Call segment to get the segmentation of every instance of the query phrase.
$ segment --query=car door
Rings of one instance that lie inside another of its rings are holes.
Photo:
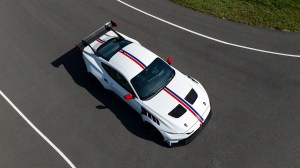
[[[113,91],[127,103],[135,110],[139,113],[141,112],[141,108],[140,101],[135,94],[129,83],[123,75],[119,72],[113,68],[103,63],[102,64],[103,67],[107,73],[109,77],[110,78],[106,81],[110,84]],[[133,99],[127,100],[124,97],[124,96],[129,93],[131,94],[135,97]]]

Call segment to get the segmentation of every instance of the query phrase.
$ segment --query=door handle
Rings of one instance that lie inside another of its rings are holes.
[[[107,80],[108,79],[104,78],[104,81],[107,82]]]

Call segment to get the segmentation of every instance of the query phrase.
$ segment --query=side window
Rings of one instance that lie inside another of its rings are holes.
[[[123,75],[119,73],[119,72],[107,65],[102,63],[103,68],[106,70],[106,71],[111,77],[112,78],[120,85],[130,93],[134,95],[135,95],[133,91],[128,82]]]
[[[123,77],[123,75],[117,72],[117,76],[118,80],[117,78],[118,81],[117,82],[125,89],[130,93],[134,95],[135,95],[127,80]]]
[[[102,63],[102,65],[106,72],[116,81],[117,81],[117,74],[118,72],[109,66],[105,64]]]

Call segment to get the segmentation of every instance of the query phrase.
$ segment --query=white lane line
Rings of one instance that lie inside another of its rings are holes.
[[[207,39],[221,43],[227,45],[237,47],[254,51],[260,52],[277,55],[283,56],[294,57],[300,57],[300,55],[289,54],[283,53],[275,52],[259,49],[249,47],[232,43],[231,43],[221,40],[205,35],[183,27],[165,20],[153,15],[139,9],[129,4],[124,2],[121,0],[116,0],[119,2],[135,10],[151,17],[168,24],[172,26],[176,27],[183,30],[198,36],[200,36]]]
[[[40,135],[56,152],[59,153],[62,158],[63,156],[63,158],[71,167],[72,168],[76,168],[72,162],[55,146],[40,130],[36,127],[32,123],[16,106],[12,103],[4,93],[0,90],[0,93],[3,98],[10,104],[27,123]]]

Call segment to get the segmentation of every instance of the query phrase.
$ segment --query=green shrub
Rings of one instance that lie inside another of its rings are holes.
[[[300,31],[300,0],[170,0],[172,1],[193,9],[211,14],[219,17],[244,23],[254,25],[283,30]]]

